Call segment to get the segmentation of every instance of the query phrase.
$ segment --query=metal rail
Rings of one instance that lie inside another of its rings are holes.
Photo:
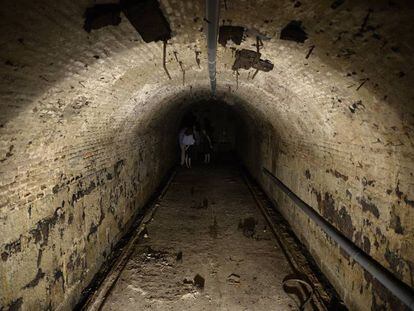
[[[341,233],[321,216],[310,206],[301,199],[293,192],[280,180],[270,172],[270,171],[263,167],[263,173],[267,176],[311,219],[327,234],[335,241],[339,244],[342,249],[355,261],[367,271],[411,310],[414,310],[414,290],[409,286],[397,278],[384,267],[363,251]]]
[[[266,220],[277,242],[293,271],[295,276],[300,276],[308,281],[304,288],[308,291],[309,301],[301,303],[303,308],[306,303],[312,301],[313,310],[324,311],[328,310],[329,307],[332,300],[331,294],[327,292],[322,284],[313,271],[304,255],[297,246],[296,242],[281,223],[281,217],[274,207],[268,203],[267,197],[255,183],[251,178],[247,171],[243,170],[243,174],[244,180],[252,195],[256,203],[258,208]],[[303,280],[296,279],[299,284]],[[301,294],[307,295],[306,291]],[[287,282],[291,280],[290,277]]]
[[[121,253],[112,266],[105,278],[96,290],[96,291],[89,296],[85,302],[78,308],[83,311],[97,311],[101,310],[107,298],[117,282],[118,279],[125,267],[137,244],[147,225],[153,217],[157,209],[160,205],[160,201],[165,194],[177,173],[177,169],[175,168],[168,177],[166,181],[158,191],[157,197],[151,200],[142,219],[141,218],[140,224],[134,232],[125,246],[121,251]]]
[[[220,0],[206,0],[206,16],[205,20],[207,24],[207,37],[208,59],[208,67],[211,89],[212,94],[215,95],[216,91],[216,61],[217,41],[218,29]]]

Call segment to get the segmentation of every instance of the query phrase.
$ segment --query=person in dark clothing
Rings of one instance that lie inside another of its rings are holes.
[[[211,157],[211,153],[213,149],[212,142],[210,137],[205,129],[203,129],[201,135],[201,149],[204,155],[204,163],[206,164],[210,163]]]

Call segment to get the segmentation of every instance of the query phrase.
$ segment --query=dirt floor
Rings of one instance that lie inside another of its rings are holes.
[[[282,279],[292,272],[284,256],[256,205],[237,168],[213,167],[200,166],[192,169],[181,169],[175,177],[148,227],[146,236],[138,245],[106,301],[103,310],[266,310],[297,310],[296,303],[282,290]]]

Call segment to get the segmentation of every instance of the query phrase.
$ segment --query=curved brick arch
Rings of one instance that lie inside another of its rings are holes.
[[[209,96],[204,28],[204,3],[200,1],[161,1],[161,8],[172,29],[172,39],[168,40],[166,65],[172,78],[168,79],[162,65],[163,43],[145,43],[123,15],[121,23],[87,33],[83,29],[83,12],[91,4],[87,1],[9,1],[2,5],[0,87],[0,219],[3,233],[0,238],[2,295],[1,305],[20,305],[25,309],[48,306],[67,308],[75,303],[126,227],[135,210],[143,205],[174,160],[155,156],[174,153],[175,138],[169,135],[178,126],[170,120],[178,119],[184,108]],[[413,286],[413,142],[414,126],[412,40],[412,5],[405,2],[310,1],[306,3],[286,1],[229,1],[221,10],[221,23],[258,30],[271,39],[263,41],[262,58],[272,62],[274,70],[259,73],[252,79],[255,69],[232,71],[236,49],[254,49],[255,37],[246,37],[239,46],[228,42],[226,47],[219,46],[217,63],[218,99],[231,104],[241,115],[246,124],[245,137],[261,136],[261,141],[247,139],[238,147],[244,162],[266,190],[284,206],[282,212],[351,309],[367,309],[383,304],[388,308],[396,307],[386,292],[355,266],[315,227],[273,188],[260,172],[262,166],[268,167],[302,198],[353,241],[407,284]],[[308,39],[303,43],[280,40],[281,30],[292,21],[300,21]]]

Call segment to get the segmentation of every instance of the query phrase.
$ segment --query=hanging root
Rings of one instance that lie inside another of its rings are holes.
[[[171,77],[166,66],[166,53],[167,41],[164,41],[163,48],[163,67],[169,79],[171,80]]]

